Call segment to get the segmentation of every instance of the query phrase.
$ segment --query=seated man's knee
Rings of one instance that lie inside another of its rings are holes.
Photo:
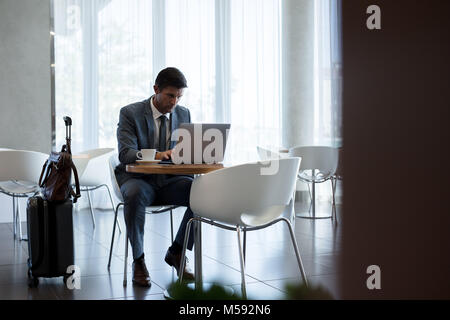
[[[133,181],[130,181],[130,182],[123,185],[121,189],[124,200],[125,205],[148,205],[146,204],[150,201],[151,195],[148,193],[152,193],[146,188],[143,188],[141,184],[139,183],[133,183]]]

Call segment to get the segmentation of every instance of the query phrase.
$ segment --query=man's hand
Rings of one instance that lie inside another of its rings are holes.
[[[157,152],[155,156],[155,159],[158,160],[167,160],[171,158],[171,154],[173,150],[166,150],[168,151],[161,152]]]

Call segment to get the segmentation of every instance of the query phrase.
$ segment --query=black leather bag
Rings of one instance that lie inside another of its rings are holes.
[[[44,165],[40,176],[39,183],[44,200],[53,201],[62,202],[68,200],[72,195],[74,204],[80,196],[80,189],[77,171],[75,165],[73,164],[71,150],[71,134],[70,130],[72,122],[70,117],[63,117],[66,125],[66,144],[62,146],[61,152],[52,152]],[[74,192],[71,186],[71,176],[73,170],[76,192]]]

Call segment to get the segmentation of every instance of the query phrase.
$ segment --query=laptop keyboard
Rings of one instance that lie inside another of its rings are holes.
[[[172,165],[174,164],[172,160],[173,159],[168,159],[166,160],[162,160],[158,163],[161,164],[168,164]]]

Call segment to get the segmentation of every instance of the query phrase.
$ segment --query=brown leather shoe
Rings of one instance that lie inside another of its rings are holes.
[[[133,272],[133,284],[144,287],[150,287],[151,285],[151,279],[148,270],[147,270],[144,258],[141,258],[134,261],[132,266]]]
[[[165,262],[171,266],[172,266],[176,268],[178,277],[180,275],[181,255],[181,253],[177,254],[173,254],[168,250],[165,257]],[[185,257],[186,262],[185,263],[185,267],[183,273],[183,280],[189,281],[193,281],[195,278],[189,266],[189,261],[187,257]]]

